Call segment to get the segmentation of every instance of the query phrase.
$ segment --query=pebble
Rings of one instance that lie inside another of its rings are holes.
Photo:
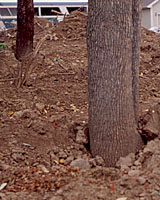
[[[38,110],[43,110],[45,108],[45,104],[41,103],[36,103],[35,105]]]
[[[49,199],[50,200],[63,200],[63,198],[59,196],[54,196]],[[58,194],[58,193],[57,192],[57,194]]]
[[[13,116],[13,117],[17,118],[21,118],[23,115],[23,111],[18,111],[14,113]]]
[[[100,166],[104,166],[105,165],[104,161],[102,157],[97,155],[95,158],[96,165]]]
[[[80,169],[84,169],[85,170],[90,169],[90,165],[88,160],[84,160],[84,159],[79,158],[75,160],[70,163],[70,166],[79,167]]]
[[[129,176],[139,176],[140,172],[139,170],[130,170],[128,173]]]
[[[124,171],[124,170],[128,170],[128,168],[132,166],[135,160],[135,154],[131,153],[129,155],[125,157],[121,157],[116,164],[116,166],[120,168],[120,169]]]
[[[67,154],[63,151],[61,151],[56,155],[60,158],[67,158]]]
[[[5,170],[9,169],[11,166],[7,164],[3,163],[0,163],[0,169]]]
[[[64,162],[64,164],[65,166],[70,164],[74,159],[74,157],[73,156],[69,156]]]
[[[49,170],[43,165],[39,165],[38,167],[45,173],[49,173]]]
[[[78,130],[76,136],[76,142],[79,144],[87,144],[88,143],[88,139],[87,139],[86,135],[85,135],[83,130]]]
[[[138,181],[141,185],[145,184],[146,180],[144,177],[138,177],[137,181],[138,179]]]

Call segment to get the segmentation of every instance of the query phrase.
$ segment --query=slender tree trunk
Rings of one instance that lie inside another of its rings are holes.
[[[121,156],[125,156],[131,152],[135,152],[142,146],[142,140],[140,136],[137,132],[138,86],[138,73],[137,66],[139,58],[139,2],[141,1],[135,0],[89,0],[88,27],[88,79],[89,101],[89,128],[91,152],[92,152],[93,156],[98,155],[103,157],[107,166],[115,166],[116,162]],[[135,12],[138,16],[134,16]]]
[[[132,73],[133,79],[132,83],[133,91],[133,95],[135,118],[138,123],[138,97],[139,89],[138,91],[139,81],[138,79],[139,75],[139,59],[140,41],[140,36],[141,18],[141,0],[132,0],[132,23],[133,29],[132,46]]]
[[[18,6],[17,11],[18,9],[17,16],[17,30],[16,47],[15,57],[19,60],[24,56],[31,52],[32,52],[33,45],[34,27],[34,11],[33,0],[18,0]]]

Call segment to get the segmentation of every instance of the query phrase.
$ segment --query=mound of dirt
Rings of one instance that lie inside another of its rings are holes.
[[[68,200],[96,200],[100,199],[111,200],[126,200],[132,199],[139,200],[151,199],[160,200],[159,170],[160,166],[160,144],[159,135],[160,131],[159,127],[160,121],[159,109],[160,97],[160,35],[142,28],[141,32],[142,37],[141,42],[140,66],[139,119],[139,130],[145,139],[150,141],[138,155],[130,154],[125,158],[118,160],[116,169],[110,168],[105,168],[102,157],[93,158],[88,150],[88,142],[87,128],[88,115],[87,64],[86,29],[87,17],[87,13],[76,11],[70,15],[65,17],[64,21],[54,24],[43,19],[35,18],[35,26],[34,47],[43,39],[39,52],[32,64],[33,70],[27,85],[17,89],[13,85],[15,71],[18,69],[19,64],[14,55],[16,33],[15,29],[0,33],[0,40],[9,47],[0,53],[0,154],[0,198],[6,200],[13,199],[22,199],[29,200],[33,199]]]

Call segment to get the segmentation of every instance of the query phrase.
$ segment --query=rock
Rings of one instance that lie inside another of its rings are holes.
[[[157,137],[159,137],[160,139],[160,104],[155,104],[157,105],[153,106],[145,116],[143,120],[144,121],[146,121],[146,123],[143,128],[142,131],[142,136],[146,138],[146,140],[151,140]]]
[[[95,159],[96,158],[93,158],[89,160],[89,163],[91,167],[96,167],[97,165]]]
[[[43,165],[39,165],[38,168],[45,173],[49,173],[49,170]]]
[[[53,151],[51,151],[50,154],[50,158],[51,162],[57,162],[58,163],[59,162],[59,158],[57,157]]]
[[[17,118],[21,118],[23,114],[23,111],[18,111],[14,113],[13,116],[13,117]]]
[[[84,159],[79,158],[71,162],[70,166],[79,167],[80,169],[84,169],[85,170],[90,169],[90,165],[88,160],[84,160]]]
[[[45,106],[43,103],[36,103],[35,105],[38,110],[44,110]]]
[[[0,170],[6,170],[10,168],[11,166],[7,164],[3,163],[0,163]]]
[[[139,159],[135,161],[134,164],[136,166],[141,166],[141,163]]]
[[[14,152],[16,153],[12,153],[11,157],[15,160],[13,161],[20,162],[25,160],[25,157],[22,152]]]
[[[29,109],[25,109],[23,112],[22,118],[23,117],[24,118],[28,118],[35,119],[37,115],[36,114],[33,110]]]
[[[5,200],[7,200],[6,197],[5,193],[0,193],[0,199]]]
[[[59,38],[55,36],[53,38],[54,41],[57,41]]]
[[[129,176],[139,176],[140,172],[139,170],[130,170],[128,173]]]
[[[70,164],[74,159],[74,157],[73,156],[69,156],[64,162],[64,164],[65,166]]]
[[[59,148],[55,146],[53,149],[53,151],[56,155],[60,150]]]
[[[116,166],[122,170],[122,171],[130,169],[128,168],[131,167],[133,164],[135,160],[135,154],[131,153],[129,155],[125,157],[121,157],[116,164]]]
[[[41,135],[45,135],[47,132],[47,122],[45,121],[37,120],[37,122],[36,120],[32,126],[34,131],[39,134]]]
[[[67,158],[67,154],[63,151],[61,151],[56,155],[60,158]]]
[[[30,109],[26,109],[22,111],[18,111],[13,114],[13,117],[18,118],[30,118],[34,119],[36,116],[37,115],[33,112],[34,111]]]
[[[148,143],[145,148],[144,147],[143,153],[150,153],[148,152],[153,153],[156,151],[157,147],[156,142],[153,140],[149,142]]]
[[[99,166],[105,166],[105,165],[104,161],[102,157],[97,155],[95,158],[96,165]]]
[[[78,130],[76,134],[76,142],[80,144],[88,144],[89,140],[88,142],[88,139],[84,133],[84,131],[82,130]]]
[[[145,184],[146,180],[144,177],[138,177],[137,180],[139,183],[140,184],[142,185]]]
[[[49,199],[50,200],[63,200],[63,198],[58,195],[59,196],[54,196]]]

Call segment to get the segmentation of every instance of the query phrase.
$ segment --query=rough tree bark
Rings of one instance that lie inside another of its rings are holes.
[[[31,52],[32,52],[33,45],[34,27],[34,11],[33,0],[18,0],[17,15],[17,33],[16,44],[16,48],[15,57],[19,60],[24,56]]]
[[[89,101],[89,125],[90,145],[93,156],[98,155],[102,156],[104,158],[106,166],[115,166],[116,162],[121,156],[125,156],[131,152],[135,152],[141,147],[143,143],[141,138],[137,131],[138,90],[138,74],[139,52],[139,38],[140,6],[140,0],[89,0],[88,27],[87,33],[88,55],[88,79]]]

